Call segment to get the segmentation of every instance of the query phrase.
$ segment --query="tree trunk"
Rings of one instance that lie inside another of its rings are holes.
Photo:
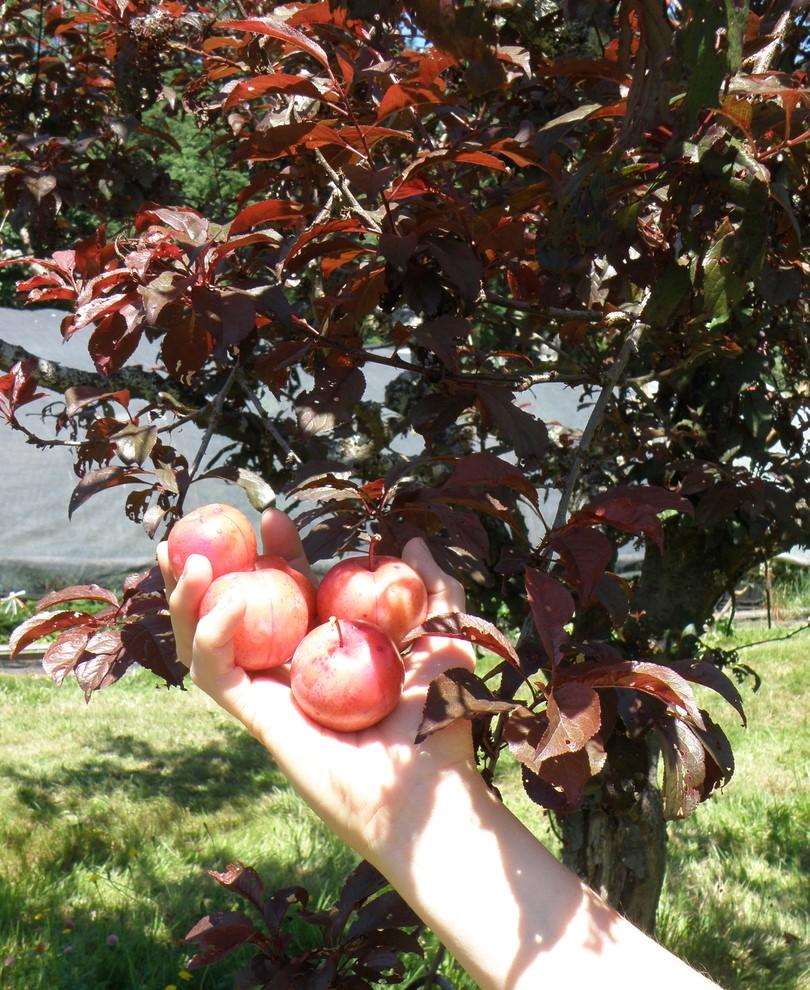
[[[614,789],[610,786],[603,787],[599,796],[584,804],[578,811],[560,818],[563,842],[563,861],[611,905],[640,928],[650,934],[654,932],[657,908],[665,873],[667,836],[661,794],[656,784],[657,750],[651,741],[621,738],[620,746],[609,748],[607,772],[608,780],[612,777],[610,763],[616,769],[616,782],[626,773],[628,760],[632,763],[633,794],[624,793],[613,799],[607,798]]]

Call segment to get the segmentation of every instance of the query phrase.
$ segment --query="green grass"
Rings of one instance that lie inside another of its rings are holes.
[[[73,683],[56,690],[43,678],[0,676],[0,986],[14,990],[127,990],[162,990],[166,986],[230,988],[234,966],[224,964],[185,982],[183,935],[204,912],[234,906],[231,897],[203,875],[237,858],[252,864],[273,884],[304,883],[321,904],[333,897],[355,858],[300,802],[259,746],[194,689],[187,693],[158,691],[149,675],[138,674],[101,693],[86,707]],[[743,655],[762,673],[764,684],[755,696],[744,686],[750,729],[735,726],[735,714],[720,701],[710,703],[734,742],[739,772],[730,786],[688,820],[672,825],[670,866],[660,916],[659,935],[667,946],[729,988],[786,990],[802,986],[807,902],[808,739],[801,712],[808,678],[801,661],[810,637],[806,634],[781,644],[749,650]],[[555,849],[557,844],[544,816],[524,797],[514,765],[506,762],[498,782],[510,807]],[[442,970],[456,986],[473,986],[448,960]],[[767,634],[762,628],[744,632],[749,641]]]

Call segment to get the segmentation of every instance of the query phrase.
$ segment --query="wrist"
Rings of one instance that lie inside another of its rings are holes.
[[[490,796],[473,760],[438,768],[429,775],[420,774],[420,779],[410,788],[399,791],[397,798],[383,801],[371,817],[363,831],[364,848],[359,851],[399,888],[398,874],[412,859],[415,846],[425,836],[434,833],[438,820],[446,825],[455,820],[469,827],[471,808]]]

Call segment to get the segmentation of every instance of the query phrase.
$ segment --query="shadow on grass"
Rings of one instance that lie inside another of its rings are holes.
[[[28,808],[34,821],[44,824],[66,812],[81,813],[93,796],[102,796],[113,801],[118,795],[137,801],[169,800],[191,813],[211,813],[289,786],[261,746],[243,731],[227,727],[223,739],[201,746],[195,744],[170,749],[155,746],[143,739],[129,734],[110,734],[100,738],[94,751],[81,762],[49,771],[46,775],[34,768],[0,766],[0,774],[14,786],[18,800]]]

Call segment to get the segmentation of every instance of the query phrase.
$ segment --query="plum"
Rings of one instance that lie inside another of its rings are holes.
[[[255,534],[248,520],[239,510],[225,504],[213,503],[194,510],[181,518],[173,527],[168,538],[168,551],[170,567],[176,580],[180,578],[189,555],[198,554],[207,558],[211,565],[214,579],[231,572],[251,570],[256,562],[257,548]]]
[[[319,621],[324,622],[331,616],[346,620],[370,622],[388,634],[395,644],[399,645],[405,634],[425,620],[427,604],[427,591],[419,575],[405,562],[395,557],[375,555],[373,541],[368,555],[348,558],[330,569],[317,589],[317,612]]]
[[[209,612],[222,600],[236,597],[245,604],[244,616],[234,636],[235,664],[247,670],[267,670],[284,664],[290,658],[309,628],[310,616],[306,600],[296,581],[280,569],[228,573],[214,580],[203,597],[199,611],[200,619]]]
[[[324,727],[340,732],[360,731],[376,724],[393,711],[401,695],[404,675],[404,666],[396,647],[388,635],[379,628],[365,621],[349,621],[333,618],[312,630],[300,643],[294,653],[291,665],[291,689],[296,702],[305,714]]]
[[[267,570],[279,570],[286,574],[295,581],[302,593],[307,604],[310,619],[309,624],[310,629],[316,620],[316,592],[314,587],[305,575],[293,567],[283,557],[272,555],[260,555],[257,559],[255,567],[256,571]]]

